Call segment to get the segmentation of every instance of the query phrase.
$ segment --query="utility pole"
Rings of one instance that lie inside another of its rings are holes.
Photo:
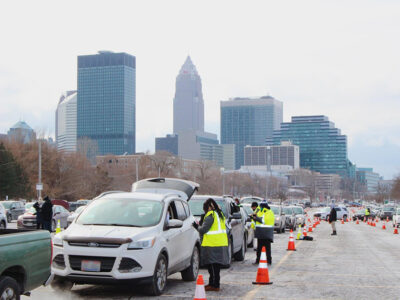
[[[271,147],[269,146],[267,146],[266,149],[267,154],[266,171],[267,169],[266,178],[266,191],[265,198],[267,201],[268,197],[268,190],[269,178],[271,170],[270,161],[270,151]]]
[[[43,188],[42,184],[41,163],[41,142],[39,139],[38,146],[38,156],[39,154],[38,161],[38,183],[36,189],[37,187],[38,195],[38,200],[40,200],[42,195],[41,196],[42,186]]]

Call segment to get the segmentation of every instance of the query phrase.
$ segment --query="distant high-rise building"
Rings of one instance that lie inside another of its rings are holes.
[[[289,166],[293,169],[299,169],[300,166],[299,161],[299,147],[289,142],[282,142],[281,145],[269,146],[246,146],[244,149],[244,166],[266,166],[268,165],[273,166]]]
[[[356,177],[358,182],[365,188],[366,192],[371,194],[377,192],[377,190],[379,183],[380,179],[381,179],[379,174],[373,171],[373,168],[357,168],[356,171]]]
[[[60,98],[56,111],[56,143],[58,149],[70,152],[75,152],[77,149],[77,91],[66,91]]]
[[[174,99],[173,120],[173,133],[178,134],[183,131],[191,130],[194,131],[204,131],[204,103],[203,99],[201,79],[196,69],[189,56],[188,56],[179,73],[176,79],[176,90]]]
[[[244,147],[248,145],[255,146],[265,145],[265,139],[273,136],[273,131],[279,129],[283,118],[283,103],[269,96],[257,98],[236,98],[225,101],[221,101],[221,144],[236,144],[235,155],[235,164],[236,168],[240,168],[244,162]]]
[[[78,81],[77,104],[77,133],[78,143],[83,142],[86,138],[96,143],[97,149],[96,154],[102,155],[109,154],[119,155],[120,154],[131,154],[135,153],[135,114],[136,90],[135,86],[136,80],[136,60],[134,56],[124,53],[115,53],[107,51],[101,51],[97,54],[93,55],[78,56]]]
[[[36,134],[32,128],[25,122],[24,121],[20,121],[10,128],[7,135],[10,140],[13,140],[24,144],[36,139]]]
[[[290,141],[294,144],[299,146],[300,150],[300,167],[325,174],[337,174],[344,178],[349,176],[349,163],[347,151],[347,137],[341,134],[340,129],[336,128],[333,122],[329,121],[328,117],[320,115],[314,116],[296,116],[292,117],[291,122],[286,122],[281,124],[281,129],[273,132],[273,137],[266,140],[266,143],[270,145],[278,145],[283,141]]]
[[[170,153],[174,155],[178,155],[178,135],[174,134],[167,134],[166,137],[159,137],[155,139],[155,151],[157,152],[161,151],[165,151]]]

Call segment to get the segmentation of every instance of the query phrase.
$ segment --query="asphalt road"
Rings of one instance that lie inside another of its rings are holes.
[[[358,225],[354,223],[337,224],[338,236],[330,236],[331,231],[329,223],[322,222],[312,234],[314,241],[296,241],[296,252],[286,252],[289,234],[275,234],[275,241],[273,245],[273,264],[269,270],[270,279],[274,284],[266,286],[256,286],[251,284],[256,278],[257,267],[251,264],[255,259],[255,252],[249,248],[244,262],[234,262],[230,269],[221,271],[221,293],[207,292],[207,299],[386,299],[400,299],[400,235],[394,235],[391,222],[386,230],[381,230],[382,222],[377,223],[377,227],[371,227],[363,223]],[[33,291],[31,297],[22,297],[22,299],[161,299],[193,299],[195,287],[195,282],[182,282],[180,274],[175,274],[169,277],[165,293],[159,297],[147,297],[142,287],[129,286],[125,287],[115,286],[103,286],[87,285],[75,286],[72,291],[64,294],[57,293],[49,287],[42,287]],[[207,284],[208,274],[206,270],[201,270]]]

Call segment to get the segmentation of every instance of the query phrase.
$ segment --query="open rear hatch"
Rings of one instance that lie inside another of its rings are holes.
[[[192,196],[199,187],[197,183],[185,180],[173,178],[149,178],[151,179],[146,179],[133,183],[132,188],[132,192],[158,193],[166,193],[177,194],[183,199],[189,201]]]

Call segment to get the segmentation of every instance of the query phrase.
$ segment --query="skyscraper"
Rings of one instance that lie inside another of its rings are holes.
[[[173,118],[173,133],[178,134],[183,131],[189,130],[204,132],[204,103],[203,99],[201,79],[196,69],[189,56],[188,56],[179,73],[176,79],[176,89],[174,101]]]
[[[265,96],[258,98],[235,98],[225,101],[221,101],[221,144],[236,144],[235,155],[235,164],[236,168],[240,168],[244,163],[244,147],[248,145],[255,146],[265,145],[266,138],[272,137],[273,131],[279,129],[283,116],[283,103],[269,96]]]
[[[64,151],[73,152],[77,150],[77,91],[66,91],[60,98],[56,111],[56,140],[57,148]]]
[[[273,138],[266,140],[267,144],[279,145],[283,141],[290,141],[294,144],[299,146],[300,150],[300,167],[309,169],[324,174],[337,174],[343,177],[349,176],[349,165],[347,149],[347,137],[341,134],[340,129],[336,128],[333,122],[330,122],[327,116],[319,115],[314,116],[293,116],[290,122],[280,124],[282,129],[274,131]]]
[[[98,155],[113,154],[117,155],[126,153],[131,154],[135,153],[135,109],[136,89],[135,85],[136,69],[136,60],[134,56],[124,53],[115,53],[107,51],[100,51],[98,54],[81,56],[78,57],[78,84],[77,107],[77,132],[78,142],[87,138],[96,143]]]

